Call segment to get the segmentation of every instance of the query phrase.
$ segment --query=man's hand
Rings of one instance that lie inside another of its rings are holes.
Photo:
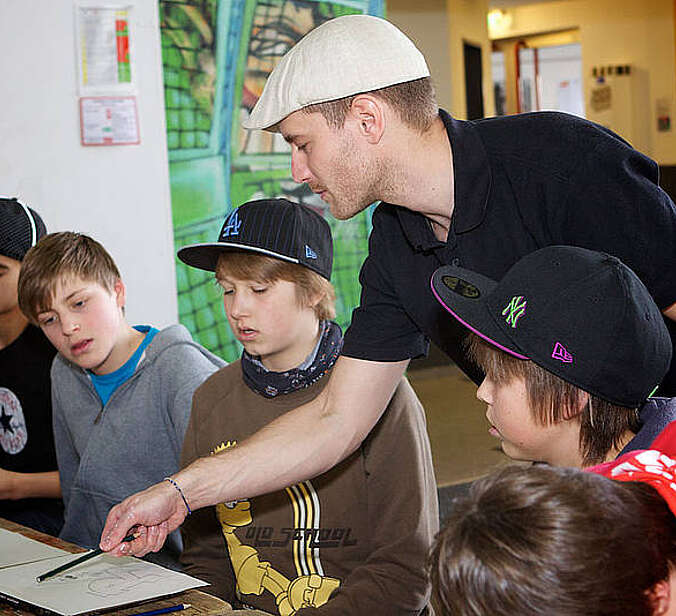
[[[187,510],[177,490],[167,481],[163,481],[129,497],[111,509],[102,532],[101,549],[115,556],[133,555],[142,556],[150,552],[158,552],[164,543],[168,534],[180,526],[187,514]],[[138,537],[134,541],[122,543],[122,540],[133,526],[137,526]]]
[[[187,515],[186,502],[194,510],[208,506],[255,496],[277,490],[325,472],[352,453],[375,425],[390,399],[409,361],[377,362],[340,357],[336,363],[326,386],[320,395],[304,405],[287,412],[238,445],[211,456],[199,458],[173,476],[181,490],[165,481],[129,497],[110,511],[102,534],[101,549],[115,555],[131,554],[138,556],[160,549],[168,533],[179,527]],[[131,542],[120,545],[125,536],[133,526],[137,526],[138,538]]]

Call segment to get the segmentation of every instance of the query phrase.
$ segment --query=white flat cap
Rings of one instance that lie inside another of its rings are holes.
[[[263,91],[250,116],[242,125],[248,129],[271,129],[288,115],[308,105],[334,100],[430,76],[425,59],[409,38],[387,20],[369,15],[346,15],[325,22],[307,34],[287,52],[269,76]]]

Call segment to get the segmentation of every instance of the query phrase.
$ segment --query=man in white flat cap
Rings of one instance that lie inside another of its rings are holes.
[[[138,554],[159,548],[167,532],[179,526],[188,512],[182,495],[193,509],[268,492],[323,473],[356,449],[379,418],[410,359],[426,354],[430,338],[477,380],[481,378],[464,357],[461,344],[462,327],[445,315],[429,289],[432,273],[441,265],[454,263],[497,280],[521,257],[546,245],[569,244],[614,254],[638,274],[666,316],[676,320],[676,209],[667,194],[658,187],[658,166],[609,130],[571,115],[547,112],[467,122],[456,120],[438,108],[425,59],[412,42],[387,20],[363,15],[331,19],[310,32],[284,56],[269,78],[260,99],[244,124],[248,128],[280,132],[292,148],[292,176],[320,195],[337,218],[347,219],[377,200],[368,256],[359,275],[363,291],[328,386],[314,401],[288,413],[247,440],[219,455],[199,460],[172,477],[182,494],[167,481],[133,496],[111,510],[101,541],[103,549]],[[119,544],[128,529],[140,523],[142,535],[131,544]]]

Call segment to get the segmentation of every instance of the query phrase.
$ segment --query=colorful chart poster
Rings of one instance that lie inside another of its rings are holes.
[[[78,3],[76,7],[76,25],[79,89],[81,94],[133,92],[135,73],[133,62],[131,25],[132,7],[125,5],[94,5]]]

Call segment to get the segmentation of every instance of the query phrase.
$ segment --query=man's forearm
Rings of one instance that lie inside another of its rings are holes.
[[[191,508],[195,509],[220,503],[257,496],[313,477],[327,470],[352,453],[359,445],[363,437],[354,427],[341,422],[339,417],[324,411],[323,401],[316,399],[311,403],[287,413],[235,447],[218,454],[199,459],[173,476],[183,492]],[[289,439],[290,433],[298,436]]]
[[[337,362],[328,385],[319,396],[307,404],[286,413],[245,441],[219,454],[200,459],[174,476],[192,509],[264,494],[314,477],[328,470],[353,452],[357,448],[379,419],[407,365],[407,361],[377,364],[380,382],[376,381],[372,372],[366,369],[374,363],[342,358]],[[355,398],[354,391],[366,392],[361,399]]]
[[[138,556],[159,550],[167,535],[181,524],[190,511],[221,502],[227,502],[255,496],[276,490],[313,477],[329,469],[356,449],[375,424],[386,407],[409,361],[373,362],[340,357],[322,394],[309,403],[285,414],[245,441],[219,454],[198,460],[172,477],[172,483],[164,481],[128,497],[110,511],[102,535],[101,548],[116,555],[132,553]],[[139,538],[130,544],[121,541],[130,527],[139,526]]]

